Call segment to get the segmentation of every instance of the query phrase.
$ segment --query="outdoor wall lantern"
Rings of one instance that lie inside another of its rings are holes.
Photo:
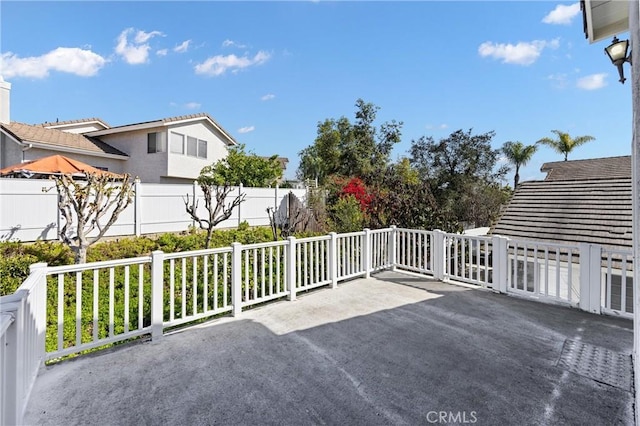
[[[612,42],[607,48],[606,46],[605,51],[611,61],[612,61],[613,65],[617,67],[620,77],[620,82],[624,85],[625,80],[623,68],[623,64],[627,62],[631,63],[631,56],[628,52],[629,46],[629,40],[624,40],[620,41],[615,35]]]

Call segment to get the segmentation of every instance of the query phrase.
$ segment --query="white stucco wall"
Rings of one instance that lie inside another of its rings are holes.
[[[22,147],[4,134],[0,133],[0,169],[14,164],[20,163],[22,160]]]
[[[100,140],[128,154],[129,158],[124,167],[124,172],[129,174],[134,177],[139,177],[142,182],[153,183],[161,183],[161,177],[167,175],[167,152],[151,153],[147,152],[147,133],[167,131],[162,127],[154,129],[150,129],[100,136]]]
[[[189,183],[198,177],[202,168],[226,157],[228,152],[222,137],[215,129],[204,122],[204,121],[180,125],[180,124],[100,136],[102,141],[130,155],[130,157],[125,166],[125,172],[138,177],[144,183]],[[207,158],[203,159],[182,154],[171,153],[170,142],[171,132],[176,132],[185,136],[185,144],[187,135],[207,142]],[[147,153],[147,133],[165,132],[167,143],[166,152],[154,153]]]
[[[207,158],[203,159],[169,152],[167,177],[194,179],[198,177],[202,168],[212,164],[226,157],[228,153],[227,147],[219,133],[214,128],[204,121],[182,125],[174,125],[169,127],[168,141],[170,141],[170,133],[175,132],[185,135],[185,144],[187,135],[199,139],[207,141]]]

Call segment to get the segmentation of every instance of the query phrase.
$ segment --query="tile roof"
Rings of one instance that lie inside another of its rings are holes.
[[[237,144],[237,142],[233,136],[228,132],[215,120],[207,113],[198,113],[194,114],[163,118],[156,120],[145,121],[145,122],[132,123],[124,125],[111,127],[105,131],[100,131],[100,134],[114,133],[120,131],[126,131],[128,127],[149,125],[154,123],[163,124],[168,124],[188,120],[203,118],[205,118],[209,120],[225,134],[233,144]]]
[[[631,177],[631,156],[619,156],[614,157],[580,160],[563,161],[546,163],[541,167],[541,171],[547,173],[545,180],[549,181],[554,180],[570,180],[599,179],[620,178]]]
[[[90,118],[71,120],[51,122],[44,122],[37,125],[45,127],[63,125],[76,124],[94,122],[99,122],[107,126],[107,127],[111,127],[107,122],[97,117],[92,117],[94,118]]]
[[[0,127],[21,142],[31,142],[49,145],[53,148],[57,146],[82,150],[91,153],[103,153],[124,156],[128,156],[127,154],[95,138],[91,138],[83,135],[66,132],[60,130],[47,128],[40,125],[32,125],[16,122],[12,122],[8,124],[2,123]]]
[[[560,180],[530,181],[519,184],[510,201],[503,211],[500,218],[490,233],[516,238],[562,242],[580,242],[597,244],[612,248],[632,248],[632,180],[629,175],[624,177],[575,180]]]

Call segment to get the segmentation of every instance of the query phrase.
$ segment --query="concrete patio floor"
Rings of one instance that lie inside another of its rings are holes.
[[[336,290],[324,289],[301,295],[295,302],[281,301],[244,312],[239,318],[223,318],[165,336],[161,341],[136,342],[42,368],[31,397],[25,420],[27,424],[81,425],[159,425],[266,424],[305,425],[309,424],[352,425],[474,423],[480,425],[633,424],[632,390],[603,383],[569,370],[560,360],[567,341],[590,345],[629,359],[633,347],[632,322],[457,286],[387,271],[373,277],[344,283]]]

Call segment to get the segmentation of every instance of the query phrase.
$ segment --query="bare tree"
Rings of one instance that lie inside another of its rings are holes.
[[[190,201],[189,193],[184,200],[186,210],[193,220],[197,222],[200,228],[207,231],[205,247],[209,248],[214,227],[231,216],[233,210],[245,200],[246,194],[242,193],[238,195],[230,202],[226,203],[226,197],[233,188],[227,184],[221,185],[217,185],[209,181],[202,179],[199,183],[204,195],[205,207],[208,213],[208,218],[202,218],[197,214],[198,202],[197,198],[194,203]]]
[[[225,201],[232,189],[232,185],[239,185],[243,183],[248,186],[266,186],[276,182],[282,176],[282,169],[276,155],[268,158],[259,157],[254,153],[246,153],[244,145],[240,145],[229,148],[227,157],[205,167],[201,170],[197,181],[203,191],[208,217],[202,218],[197,214],[198,200],[191,201],[188,193],[184,199],[185,209],[193,220],[197,222],[200,228],[207,231],[206,242],[206,248],[209,248],[214,227],[231,216],[233,209],[240,205],[245,199],[246,194],[240,193],[230,202]]]
[[[273,235],[274,241],[278,240],[278,230],[280,238],[285,239],[296,232],[307,231],[315,231],[319,229],[312,211],[304,206],[302,202],[290,191],[284,198],[279,208],[271,207],[267,208],[267,210]]]
[[[72,249],[76,263],[86,263],[87,248],[101,239],[107,231],[116,221],[119,215],[131,202],[133,198],[133,186],[129,180],[129,176],[119,177],[109,174],[98,174],[86,173],[86,180],[74,180],[71,175],[62,175],[53,177],[58,193],[58,209],[64,222],[59,232],[60,239]],[[97,234],[93,236],[88,235],[97,230]]]

